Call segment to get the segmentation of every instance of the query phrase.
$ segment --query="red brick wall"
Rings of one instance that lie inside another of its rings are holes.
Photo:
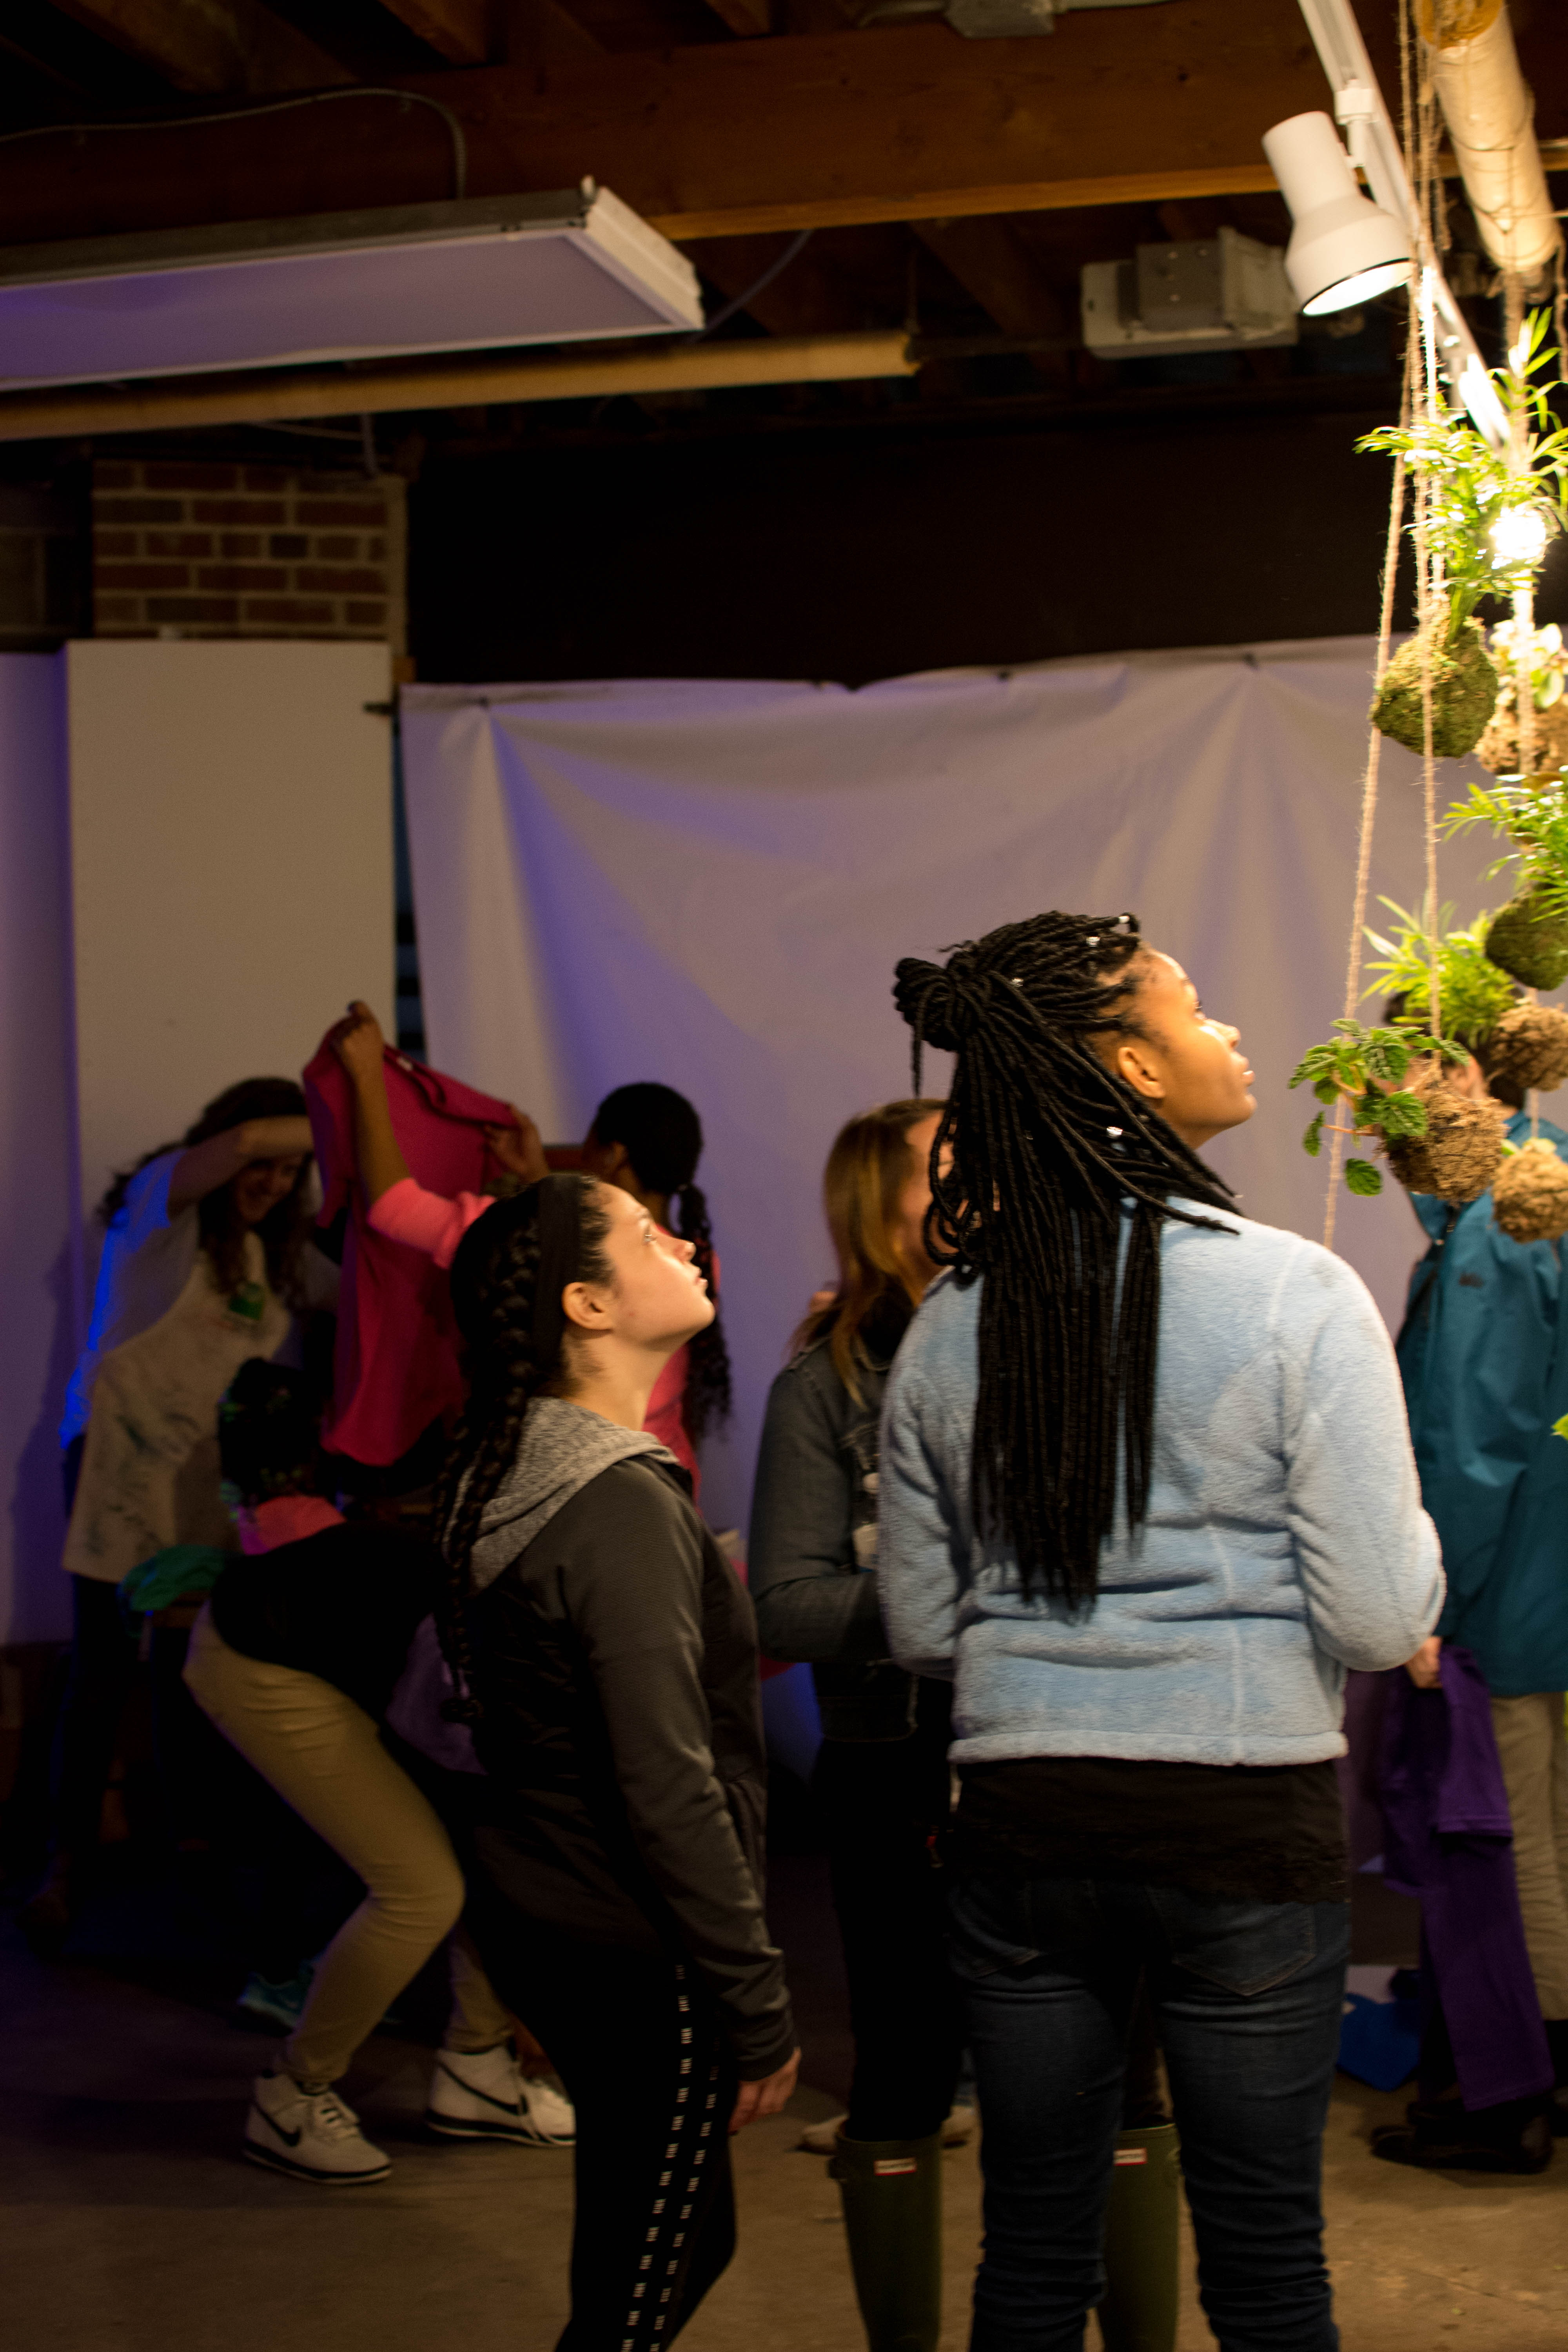
[[[405,485],[400,478],[313,474],[273,467],[212,463],[114,460],[95,465],[93,499],[94,628],[98,635],[371,639],[386,641],[400,655],[405,644]]]

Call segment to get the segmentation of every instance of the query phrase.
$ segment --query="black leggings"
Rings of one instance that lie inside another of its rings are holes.
[[[946,1872],[940,1864],[939,1843],[950,1810],[948,1750],[951,1696],[948,1685],[926,1681],[918,1686],[917,1726],[906,1739],[883,1742],[824,1741],[814,1782],[828,1828],[831,1885],[845,1958],[855,2056],[846,2136],[853,2139],[878,2141],[921,2139],[942,2128],[952,2105],[963,2043],[959,1999],[947,1958]]]
[[[727,2129],[738,2084],[715,2005],[691,1969],[658,1955],[575,1942],[521,1916],[486,1881],[480,1868],[467,1916],[491,1981],[513,2014],[525,2017],[558,2071],[576,2111],[575,2214],[571,2268],[572,2314],[557,2352],[653,2352],[671,2343],[732,2257],[736,2228]]]

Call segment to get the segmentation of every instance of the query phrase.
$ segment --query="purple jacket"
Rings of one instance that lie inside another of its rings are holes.
[[[1381,1796],[1386,1826],[1385,1882],[1423,1905],[1423,2011],[1432,1992],[1447,2025],[1464,2105],[1469,2111],[1551,2090],[1553,2072],[1524,1939],[1513,1864],[1511,1821],[1493,1732],[1489,1690],[1470,1653],[1447,1642],[1441,1651],[1441,1688],[1418,1690],[1402,1668],[1389,1674],[1382,1744]]]

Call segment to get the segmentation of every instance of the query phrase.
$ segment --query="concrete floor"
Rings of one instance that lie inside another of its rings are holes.
[[[28,1953],[7,1918],[0,1927],[0,2340],[16,2352],[547,2352],[565,2316],[564,2264],[573,2199],[569,2154],[430,2145],[417,2132],[429,2053],[415,2041],[377,2034],[345,2089],[396,2166],[387,2183],[329,2195],[247,2168],[237,2153],[247,2085],[270,2045],[234,2024],[208,1965],[111,1919],[70,1957],[46,1967]],[[1376,2095],[1341,2077],[1326,2145],[1330,2242],[1345,2352],[1425,2352],[1447,2339],[1494,2352],[1563,2352],[1568,2346],[1568,2143],[1549,2174],[1531,2181],[1419,2176],[1370,2159],[1368,2127],[1399,2114],[1405,2095]],[[814,2086],[798,2093],[790,2115],[752,2128],[736,2143],[742,2242],[736,2262],[682,2339],[691,2352],[861,2352],[835,2192],[822,2162],[794,2151],[801,2122],[835,2111],[847,2049],[818,1868],[807,1856],[780,1865],[774,1900],[798,1984]],[[946,2352],[962,2348],[978,2234],[978,2176],[973,2147],[948,2155]],[[1190,2252],[1180,2352],[1212,2344],[1192,2290]]]

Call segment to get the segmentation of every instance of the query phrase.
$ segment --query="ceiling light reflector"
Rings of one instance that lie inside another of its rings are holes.
[[[1305,314],[1316,316],[1345,309],[1407,281],[1412,269],[1409,241],[1403,225],[1363,195],[1332,121],[1321,111],[1300,114],[1274,126],[1263,138],[1264,151],[1291,211],[1293,232],[1286,257],[1286,273]]]

